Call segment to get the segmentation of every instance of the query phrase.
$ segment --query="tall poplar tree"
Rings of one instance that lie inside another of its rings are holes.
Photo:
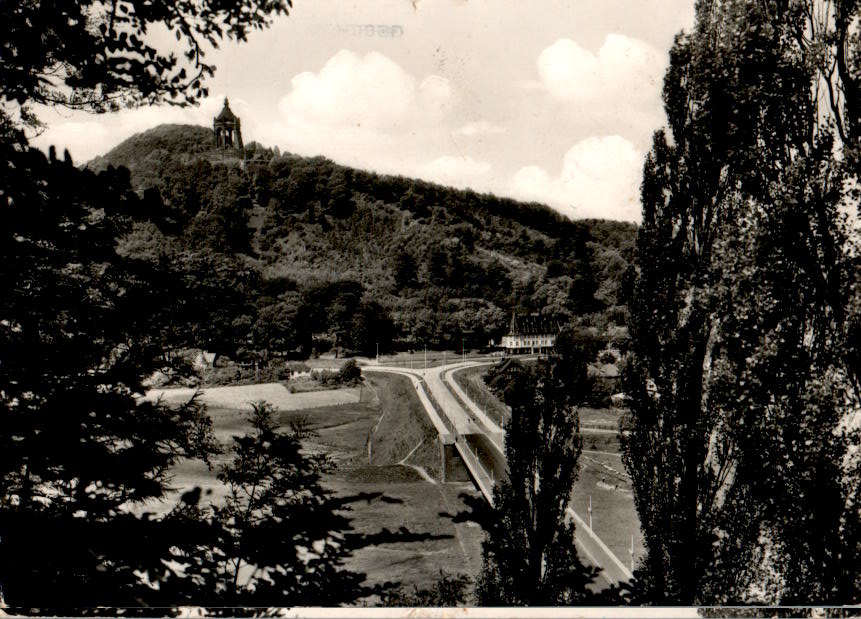
[[[574,539],[574,525],[566,513],[577,476],[581,444],[577,407],[589,394],[585,349],[575,345],[566,337],[560,337],[558,347],[562,352],[540,360],[534,370],[515,365],[505,389],[505,401],[511,408],[511,417],[506,434],[506,458],[508,465],[508,479],[500,482],[494,494],[495,504],[483,549],[483,567],[477,583],[477,596],[481,605],[568,605],[582,603],[589,599],[588,585],[595,576],[594,570],[583,565],[577,555]]]
[[[637,573],[646,602],[695,604],[748,603],[840,603],[858,599],[859,584],[852,566],[859,549],[858,463],[850,455],[859,433],[846,431],[861,402],[857,360],[858,290],[856,163],[840,149],[851,146],[844,115],[854,113],[834,96],[843,91],[848,104],[853,87],[826,73],[835,55],[855,59],[854,52],[835,51],[835,25],[845,3],[786,1],[709,0],[697,2],[695,30],[675,40],[663,91],[670,132],[658,131],[643,171],[643,222],[637,243],[638,263],[630,300],[632,353],[625,385],[632,398],[632,419],[623,436],[625,464],[632,477],[647,553]],[[845,33],[841,45],[857,46],[857,33]]]

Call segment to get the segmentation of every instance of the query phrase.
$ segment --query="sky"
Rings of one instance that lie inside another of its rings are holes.
[[[639,187],[642,165],[654,132],[666,123],[659,94],[674,35],[693,26],[694,0],[395,0],[295,0],[290,16],[277,18],[270,29],[252,33],[245,44],[226,43],[206,56],[218,69],[209,83],[210,97],[194,108],[148,107],[99,115],[55,109],[39,111],[48,129],[32,141],[38,146],[67,147],[78,163],[100,155],[133,134],[166,122],[211,125],[226,96],[242,123],[243,139],[302,155],[322,155],[346,165],[547,204],[571,218],[596,217],[639,222]]]

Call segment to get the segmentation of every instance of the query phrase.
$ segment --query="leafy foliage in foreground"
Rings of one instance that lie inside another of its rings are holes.
[[[200,507],[198,492],[166,518],[166,525],[186,530],[183,542],[174,549],[173,559],[183,566],[180,574],[174,573],[161,581],[163,594],[173,601],[213,607],[267,607],[309,605],[339,605],[375,593],[377,589],[360,586],[365,575],[344,569],[343,563],[353,550],[345,535],[349,528],[349,520],[338,511],[344,506],[320,485],[321,477],[332,466],[325,454],[302,454],[301,441],[309,436],[309,431],[300,423],[287,432],[278,431],[271,405],[257,401],[250,416],[251,430],[243,436],[234,437],[231,449],[232,460],[220,469],[219,478],[227,487],[227,496],[223,505]]]
[[[439,580],[430,588],[399,589],[386,594],[382,599],[382,606],[397,607],[432,608],[437,607],[450,608],[459,607],[469,604],[468,590],[472,582],[470,578],[462,574],[452,575],[446,573],[441,570]]]
[[[675,41],[663,92],[671,135],[658,132],[645,167],[642,189],[643,223],[637,242],[637,269],[632,288],[632,351],[626,390],[632,399],[632,417],[623,440],[648,554],[638,572],[644,600],[662,604],[837,604],[857,601],[861,585],[855,564],[861,547],[861,461],[851,455],[859,443],[858,426],[850,423],[861,405],[859,370],[858,160],[859,114],[857,53],[846,58],[846,44],[857,47],[858,2],[750,2],[713,0],[698,2],[696,30]]]
[[[213,306],[195,305],[199,287],[187,290],[168,267],[123,256],[116,251],[116,238],[131,227],[142,201],[120,173],[95,174],[25,147],[3,143],[2,208],[0,212],[0,285],[0,420],[0,587],[5,603],[16,612],[93,613],[99,608],[171,608],[178,604],[337,603],[365,595],[360,575],[341,570],[343,557],[368,540],[351,533],[348,544],[338,540],[348,523],[340,513],[347,500],[335,500],[318,485],[325,461],[299,452],[302,431],[284,436],[274,431],[269,408],[258,405],[254,435],[237,441],[234,463],[225,470],[223,479],[233,490],[232,500],[212,513],[205,513],[189,493],[176,511],[164,520],[143,512],[147,501],[163,499],[170,487],[170,468],[181,459],[209,459],[216,451],[209,418],[195,399],[175,409],[141,399],[143,379],[164,363],[163,350],[193,340],[198,323],[214,321]],[[265,571],[269,578],[248,581],[242,565]],[[186,321],[188,308],[196,306],[195,319]]]
[[[41,606],[46,590],[71,608],[102,603],[135,604],[136,592],[132,570],[155,562],[169,540],[153,538],[156,530],[148,517],[127,514],[128,505],[162,496],[168,484],[168,468],[181,457],[207,457],[213,451],[208,419],[193,402],[176,410],[135,399],[143,390],[139,380],[160,364],[161,340],[149,329],[163,317],[158,297],[150,297],[151,267],[116,255],[116,237],[132,224],[129,214],[140,201],[118,175],[81,172],[68,161],[49,160],[39,152],[2,142],[4,167],[0,257],[4,265],[0,276],[0,401],[3,429],[0,433],[0,578],[7,603],[17,606]]]
[[[39,126],[38,118],[32,113],[31,105],[38,104],[99,112],[130,106],[166,101],[176,105],[194,104],[207,94],[206,79],[214,74],[215,67],[204,62],[205,47],[216,46],[225,39],[244,41],[249,31],[268,27],[273,17],[287,14],[291,0],[244,0],[228,3],[214,1],[188,2],[119,0],[108,4],[92,0],[50,0],[36,3],[0,3],[0,17],[5,34],[0,45],[0,100],[19,107],[19,120],[26,125]],[[179,49],[159,49],[146,34],[161,26],[176,39]]]

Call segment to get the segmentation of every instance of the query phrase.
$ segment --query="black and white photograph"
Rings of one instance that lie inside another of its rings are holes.
[[[0,0],[0,555],[0,616],[225,617],[861,617],[861,0]]]

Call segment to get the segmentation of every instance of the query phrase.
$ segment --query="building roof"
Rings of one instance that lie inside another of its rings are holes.
[[[224,101],[224,106],[222,110],[219,114],[215,119],[216,122],[221,121],[234,121],[238,119],[229,107],[228,99],[226,97]]]
[[[558,322],[548,317],[533,314],[517,316],[513,314],[509,329],[508,336],[524,335],[529,336],[538,335],[557,334],[560,330],[560,326]]]

